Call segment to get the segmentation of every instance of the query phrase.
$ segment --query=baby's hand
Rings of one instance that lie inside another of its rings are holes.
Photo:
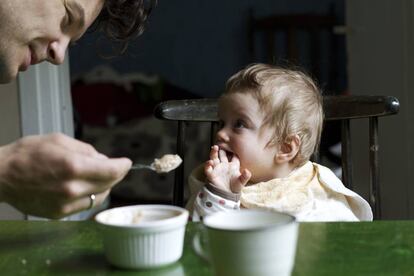
[[[229,162],[225,151],[220,149],[217,145],[214,145],[211,150],[210,155],[210,160],[207,161],[205,167],[205,173],[208,181],[212,184],[224,191],[235,193],[239,193],[249,180],[251,176],[251,172],[245,169],[240,173],[240,162],[237,156],[235,154]]]

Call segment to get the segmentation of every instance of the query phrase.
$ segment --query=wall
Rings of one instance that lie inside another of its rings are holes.
[[[2,127],[2,131],[0,131],[0,145],[4,145],[9,143],[17,139],[21,136],[20,123],[19,107],[18,90],[18,86],[16,82],[5,85],[0,85],[0,124]],[[24,219],[23,214],[19,212],[10,206],[4,203],[0,203],[0,219]]]
[[[254,16],[264,16],[268,14],[282,14],[311,12],[318,13],[327,13],[330,6],[334,5],[340,18],[343,14],[343,0],[321,0],[317,1],[297,0],[262,0],[258,1],[250,0],[230,0],[213,2],[206,0],[182,0],[178,1],[160,1],[153,13],[147,30],[141,38],[131,44],[126,57],[104,60],[99,58],[95,48],[106,48],[103,40],[96,42],[97,34],[90,34],[80,41],[71,50],[71,72],[74,77],[91,69],[98,64],[109,64],[121,72],[130,72],[139,71],[159,74],[173,84],[202,96],[213,97],[219,94],[227,78],[249,62],[247,46],[247,21],[249,9],[253,9]]]
[[[355,94],[367,95],[371,94],[396,96],[400,101],[400,113],[395,116],[379,119],[380,164],[380,176],[383,217],[387,219],[405,219],[414,217],[414,197],[413,178],[410,172],[414,172],[414,151],[413,142],[414,128],[412,123],[414,100],[412,92],[414,88],[414,82],[412,77],[414,73],[414,6],[411,0],[398,0],[394,1],[382,0],[354,1],[348,0],[347,5],[347,25],[349,26],[348,45],[350,91]],[[359,187],[367,186],[368,179],[367,150],[367,142],[354,144],[355,179]],[[367,131],[368,125],[360,122],[354,125],[354,134],[353,139],[356,141],[367,140]]]

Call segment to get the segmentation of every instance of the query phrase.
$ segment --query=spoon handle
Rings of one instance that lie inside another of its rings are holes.
[[[149,165],[139,164],[134,164],[131,166],[131,170],[146,169],[154,170],[154,168],[153,167]]]

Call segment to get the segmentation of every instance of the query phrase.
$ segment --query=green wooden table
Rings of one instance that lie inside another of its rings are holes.
[[[6,221],[0,221],[0,275],[140,275],[197,276],[212,275],[210,267],[196,256],[191,249],[191,237],[200,224],[190,223],[187,228],[183,257],[173,265],[160,269],[144,271],[123,270],[108,265],[104,258],[102,243],[97,225],[93,221],[73,222]],[[369,223],[301,223],[295,266],[293,275],[414,275],[414,221],[378,221]]]

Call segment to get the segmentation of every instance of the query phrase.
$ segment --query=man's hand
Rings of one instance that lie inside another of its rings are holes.
[[[123,178],[129,170],[132,163],[128,158],[109,158],[99,153],[90,145],[61,134],[51,134],[42,136],[29,136],[21,139],[16,142],[0,148],[0,201],[5,201],[25,213],[38,216],[52,218],[60,218],[88,208],[90,203],[89,194],[96,194],[95,204],[100,204],[109,193],[111,188]]]
[[[240,162],[237,156],[234,154],[230,161],[229,161],[225,151],[220,149],[217,145],[214,145],[210,152],[210,160],[207,161],[205,167],[205,173],[208,181],[215,186],[225,191],[235,193],[239,193],[251,178],[251,174],[249,170],[245,169],[240,173]]]

